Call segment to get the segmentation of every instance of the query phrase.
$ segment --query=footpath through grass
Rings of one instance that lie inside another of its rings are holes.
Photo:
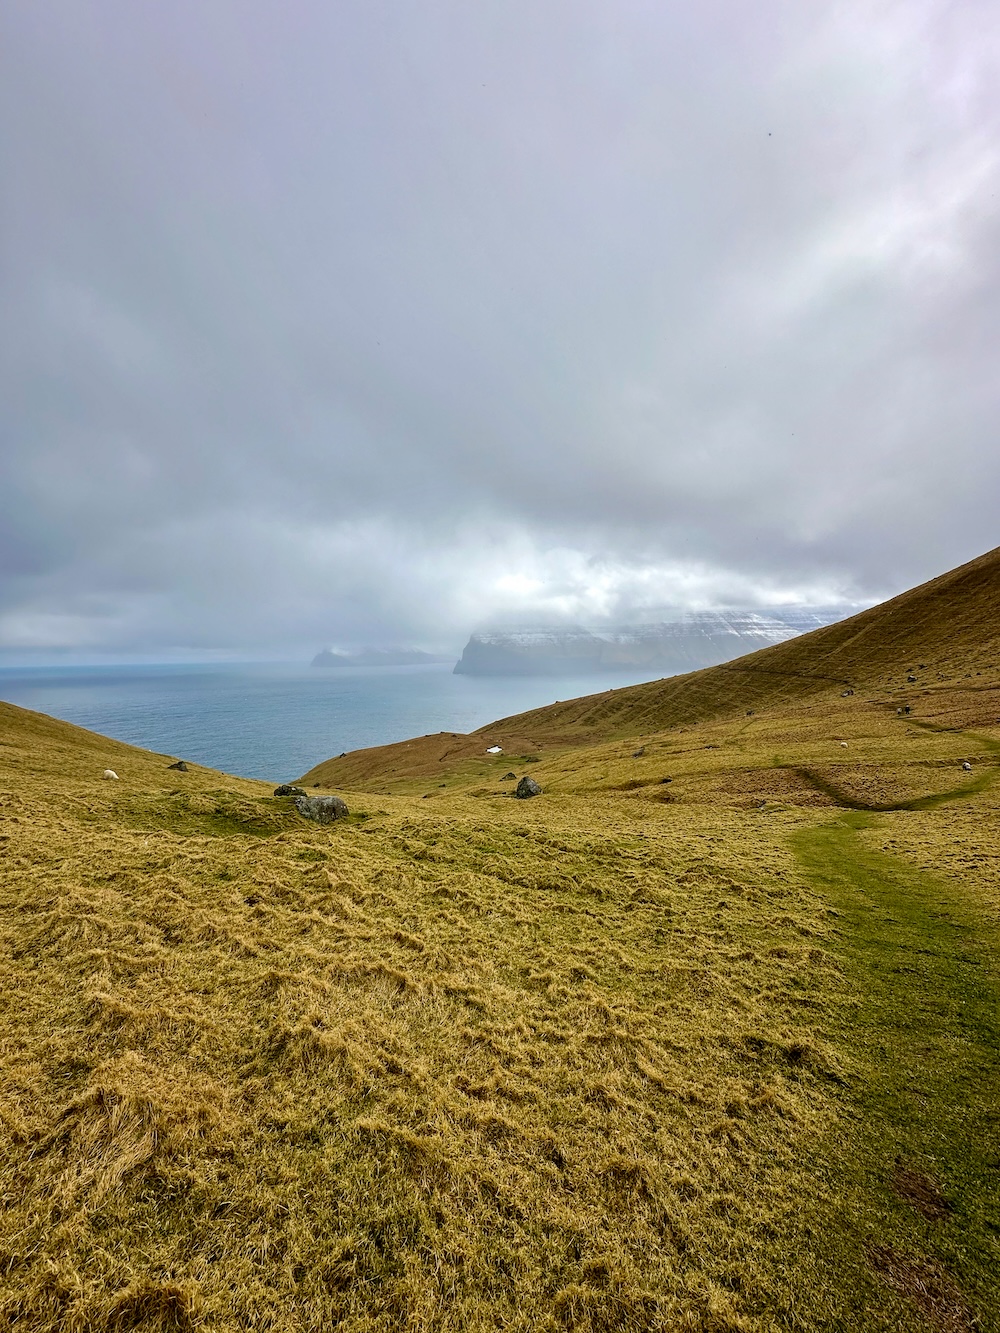
[[[842,1093],[843,1115],[826,1164],[817,1165],[817,1192],[825,1197],[818,1251],[851,1281],[836,1282],[837,1292],[853,1291],[853,1307],[830,1311],[830,1328],[985,1330],[1000,1328],[1000,977],[998,941],[956,890],[865,844],[858,832],[877,823],[879,815],[849,812],[831,823],[794,833],[792,845],[812,883],[840,915],[840,957],[851,984],[848,1000],[829,1018],[831,1043],[852,1057]]]

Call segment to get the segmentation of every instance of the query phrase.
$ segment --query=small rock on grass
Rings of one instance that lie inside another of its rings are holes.
[[[188,766],[185,761],[180,760],[176,762],[168,765],[168,769],[183,772],[188,772]]]
[[[303,796],[306,794],[304,789],[298,786],[287,784],[281,784],[274,790],[273,795],[277,797],[297,796]]]
[[[301,816],[322,824],[328,824],[347,816],[349,812],[345,802],[339,797],[331,795],[313,797],[309,797],[303,794],[295,797],[294,804]]]
[[[528,776],[524,776],[520,780],[514,793],[517,798],[526,799],[542,794],[542,790],[538,783]]]

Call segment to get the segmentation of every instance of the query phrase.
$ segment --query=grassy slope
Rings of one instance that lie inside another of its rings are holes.
[[[501,767],[473,756],[443,767],[446,788],[412,773],[394,780],[395,794],[348,793],[352,819],[324,830],[301,821],[263,785],[193,770],[0,704],[0,1078],[4,1209],[0,1223],[0,1319],[19,1329],[510,1329],[984,1329],[1000,1325],[991,1276],[997,1265],[995,1005],[1000,974],[996,725],[971,734],[942,727],[1000,716],[992,646],[965,632],[963,673],[904,688],[922,716],[897,716],[895,696],[860,689],[644,732],[641,756],[633,739],[540,750],[541,800],[509,801]],[[951,616],[975,618],[967,585]],[[878,814],[845,814],[837,805],[898,807]],[[911,666],[937,662],[927,641]]]
[[[849,972],[863,982],[849,1007],[830,1014],[828,1036],[834,1046],[852,1048],[857,1075],[844,1099],[846,1115],[834,1135],[839,1141],[836,1205],[822,1221],[837,1236],[841,1252],[881,1273],[891,1288],[914,1299],[930,1322],[957,1328],[974,1326],[977,1312],[991,1326],[1000,1316],[995,1277],[1000,1268],[1000,1237],[997,1230],[997,1109],[1000,1086],[1000,983],[996,970],[1000,932],[984,921],[980,905],[936,878],[860,843],[858,832],[871,826],[873,816],[852,813],[819,828],[799,830],[791,840],[812,883],[839,912],[840,954]],[[851,1303],[853,1320],[863,1328],[867,1318],[863,1303]],[[868,1240],[861,1255],[852,1243],[861,1221]]]
[[[826,706],[848,688],[894,708],[908,703],[924,715],[942,716],[944,712],[962,725],[977,725],[984,717],[995,718],[980,696],[984,670],[995,685],[1000,658],[1000,553],[999,549],[852,618],[714,668],[620,690],[611,690],[500,720],[468,736],[446,733],[356,752],[320,763],[302,779],[310,783],[388,788],[408,778],[467,776],[489,769],[484,750],[496,742],[512,757],[653,734],[714,719],[732,722],[748,712],[783,711],[803,703]]]

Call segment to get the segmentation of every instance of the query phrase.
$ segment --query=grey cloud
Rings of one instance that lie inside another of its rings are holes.
[[[147,5],[13,2],[4,8],[0,81],[4,166],[0,495],[0,644],[68,642],[248,650],[328,641],[453,643],[490,611],[681,603],[753,595],[877,596],[913,583],[995,544],[998,306],[998,15],[985,3],[709,4],[678,10],[645,3],[447,3]]]

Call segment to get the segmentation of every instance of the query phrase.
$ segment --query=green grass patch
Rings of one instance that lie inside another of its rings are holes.
[[[873,825],[878,816],[852,813],[822,827],[797,831],[791,841],[805,872],[838,914],[838,949],[848,979],[841,1003],[830,1008],[825,1019],[829,1042],[849,1055],[848,1076],[838,1096],[844,1113],[817,1166],[824,1221],[815,1250],[844,1276],[852,1304],[837,1326],[864,1328],[1000,1328],[1000,1301],[994,1276],[1000,1269],[1000,1018],[999,941],[953,888],[863,844],[857,831]]]
[[[221,837],[245,836],[266,837],[306,825],[290,800],[268,796],[252,796],[224,789],[214,790],[198,789],[190,792],[182,791],[150,795],[132,794],[116,811],[116,823],[133,829],[166,830],[176,834]]]

